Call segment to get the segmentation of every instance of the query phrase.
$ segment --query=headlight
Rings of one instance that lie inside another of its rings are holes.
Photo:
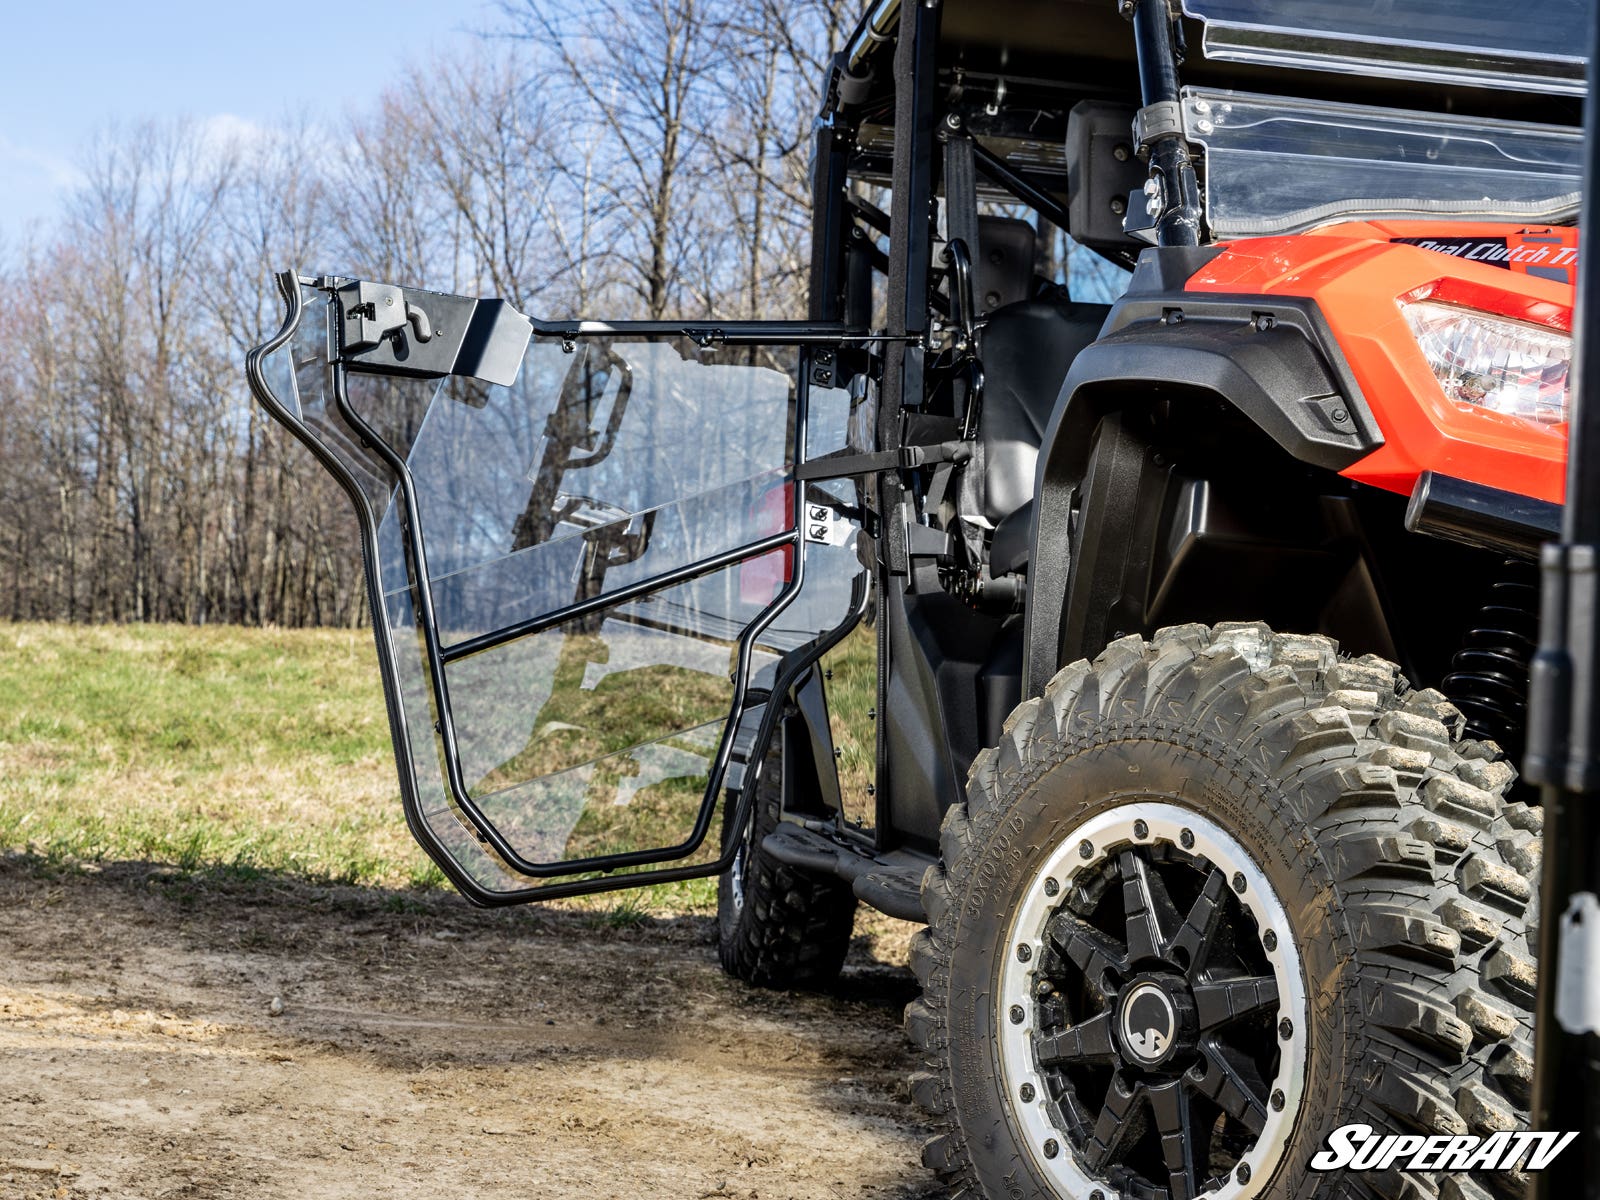
[[[1457,403],[1474,405],[1545,425],[1567,421],[1570,386],[1571,335],[1550,327],[1491,315],[1482,311],[1429,299],[1402,301],[1402,313],[1447,398]]]

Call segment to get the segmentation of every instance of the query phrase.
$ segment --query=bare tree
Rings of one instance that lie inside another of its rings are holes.
[[[725,234],[738,242],[742,266],[739,281],[727,280],[716,290],[741,294],[740,316],[797,315],[804,310],[810,219],[810,156],[813,128],[832,47],[838,44],[847,9],[842,0],[762,0],[756,5],[727,0],[717,17],[719,44],[727,48],[714,81],[719,93],[718,119],[706,130],[713,164],[728,211],[737,215]]]
[[[183,122],[108,129],[85,153],[83,182],[59,222],[0,258],[0,406],[0,615],[15,619],[232,621],[291,624],[360,621],[365,609],[355,525],[346,497],[299,444],[252,405],[239,370],[245,352],[278,325],[281,315],[271,271],[290,266],[505,297],[544,316],[793,316],[805,310],[810,133],[827,62],[845,21],[840,0],[589,0],[559,10],[538,0],[505,0],[504,23],[473,52],[411,69],[369,109],[331,125],[304,116],[227,141]]]
[[[443,202],[452,226],[453,290],[496,294],[527,308],[546,286],[544,215],[554,181],[547,144],[546,115],[541,91],[528,83],[526,70],[513,53],[493,59],[483,56],[445,60],[411,71],[403,88],[414,97],[405,118],[423,185]]]
[[[612,254],[623,262],[648,317],[659,320],[679,298],[674,287],[686,239],[682,216],[695,183],[703,134],[701,105],[709,89],[707,78],[716,58],[718,28],[701,0],[593,0],[555,18],[543,4],[532,1],[508,8],[517,36],[534,48],[533,63],[543,71],[542,83],[579,113],[572,121],[597,120],[609,134],[606,145],[613,158],[592,177],[614,206]]]

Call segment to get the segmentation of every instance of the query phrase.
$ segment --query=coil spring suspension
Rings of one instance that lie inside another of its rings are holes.
[[[1502,577],[1490,587],[1488,598],[1467,630],[1460,649],[1452,656],[1450,672],[1443,677],[1441,688],[1463,713],[1469,737],[1494,741],[1514,761],[1520,761],[1524,738],[1530,662],[1538,643],[1539,574],[1535,565],[1507,560]]]

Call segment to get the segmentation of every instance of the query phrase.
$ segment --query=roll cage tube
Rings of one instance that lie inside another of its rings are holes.
[[[1600,962],[1600,940],[1594,927],[1600,900],[1600,598],[1600,460],[1600,274],[1591,253],[1577,270],[1577,323],[1573,348],[1576,373],[1561,538],[1543,546],[1539,646],[1532,666],[1524,779],[1541,788],[1545,846],[1539,895],[1541,904],[1530,1111],[1532,1128],[1576,1128],[1579,1144],[1533,1177],[1535,1200],[1600,1195]],[[1580,227],[1592,232],[1600,222],[1600,134],[1593,91],[1586,106]],[[1587,46],[1591,65],[1600,61],[1600,18],[1591,13]]]
[[[334,303],[344,289],[342,315],[357,324],[347,346],[329,348],[330,391],[337,413],[393,474],[430,684],[449,800],[477,840],[513,872],[533,879],[642,866],[686,857],[703,845],[740,728],[752,710],[762,709],[756,745],[770,737],[778,709],[750,696],[751,663],[756,639],[801,590],[805,578],[803,526],[805,489],[794,486],[790,528],[604,595],[574,602],[533,620],[446,647],[440,645],[416,489],[407,461],[352,407],[344,380],[348,370],[426,379],[455,375],[509,384],[533,333],[559,337],[566,347],[580,339],[648,335],[684,336],[699,346],[756,344],[819,347],[872,343],[883,335],[826,322],[547,322],[525,317],[501,302],[413,293],[352,290],[352,281],[287,272],[276,277],[287,309],[280,329],[246,356],[247,381],[258,402],[308,446],[354,501],[361,528],[362,553],[408,827],[456,886],[478,904],[495,905],[703,876],[725,869],[733,857],[731,848],[709,863],[509,890],[484,887],[458,863],[424,819],[395,668],[396,659],[378,570],[378,522],[358,478],[303,422],[299,408],[278,395],[268,380],[264,363],[292,339],[305,314],[304,287],[325,292]],[[479,809],[464,778],[444,665],[582,615],[786,547],[795,559],[789,578],[739,637],[731,711],[718,743],[693,829],[684,841],[674,846],[547,863],[534,862],[519,853]],[[780,695],[856,623],[866,603],[866,589],[857,581],[851,615],[834,631],[800,653],[785,655],[772,691]],[[380,330],[369,337],[368,306],[386,296],[415,334],[406,341],[415,356],[396,360]],[[795,447],[804,447],[808,373],[802,370],[795,395]],[[410,296],[423,295],[446,319],[419,318]],[[739,797],[735,823],[748,819],[751,793],[746,786]]]
[[[1173,32],[1176,23],[1166,0],[1121,0],[1123,13],[1131,12],[1139,71],[1142,105],[1137,115],[1135,132],[1140,147],[1148,152],[1150,172],[1144,191],[1148,199],[1146,214],[1153,222],[1154,242],[1159,246],[1198,246],[1202,240],[1203,210],[1191,152],[1184,134]],[[1131,203],[1128,212],[1129,223],[1136,219]]]

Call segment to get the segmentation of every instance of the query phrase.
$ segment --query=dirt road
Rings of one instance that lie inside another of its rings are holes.
[[[768,1200],[937,1197],[915,1160],[923,1134],[904,1088],[908,1062],[897,1020],[913,985],[903,967],[906,926],[882,919],[859,935],[837,994],[799,997],[756,992],[728,981],[717,970],[709,920],[678,917],[630,927],[599,915],[568,911],[476,912],[457,899],[268,883],[220,889],[128,865],[61,877],[0,857],[0,1198],[347,1198],[738,1197]]]

